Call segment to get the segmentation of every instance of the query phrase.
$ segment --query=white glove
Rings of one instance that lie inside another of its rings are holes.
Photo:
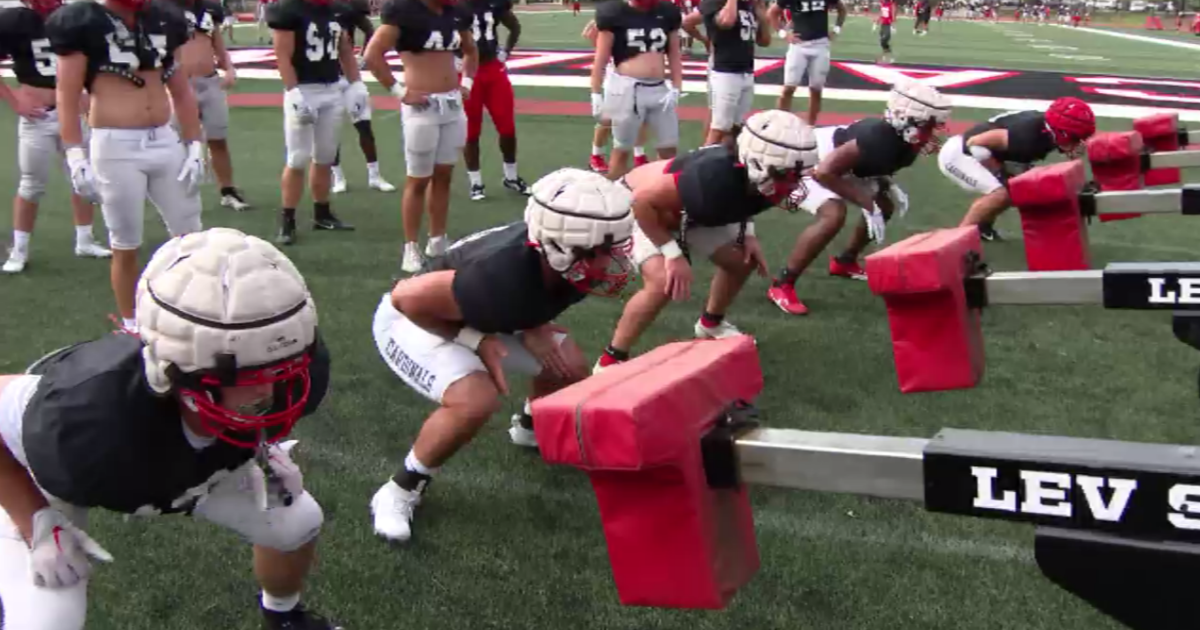
[[[668,90],[665,96],[661,99],[660,103],[663,107],[664,111],[669,113],[674,110],[679,100],[681,92],[672,85],[668,85]]]
[[[344,93],[349,86],[350,86],[350,82],[343,76],[338,78],[337,86],[340,91]]]
[[[59,511],[49,506],[40,510],[33,515],[30,566],[32,580],[36,586],[47,588],[62,588],[69,587],[88,577],[92,570],[87,555],[109,563],[114,558],[83,531],[75,526]]]
[[[97,204],[100,200],[93,171],[86,153],[82,147],[72,147],[66,150],[66,156],[73,188],[76,194]]]
[[[837,25],[832,25],[831,29],[834,35],[838,35],[841,31],[841,27]]]
[[[785,29],[779,29],[776,34],[779,38],[783,39],[787,39],[788,37],[788,31]]]
[[[909,199],[907,194],[895,183],[891,183],[888,192],[888,196],[892,201],[896,211],[900,218],[904,218],[908,212],[909,206]]]
[[[881,209],[874,202],[870,210],[863,208],[862,210],[864,218],[866,222],[869,237],[878,244],[883,244],[885,237],[885,219]]]
[[[350,84],[347,89],[348,101],[350,105],[351,115],[356,118],[364,113],[369,106],[369,90],[361,80]]]
[[[501,48],[497,53],[497,60],[504,65],[509,57],[509,50]]]
[[[591,93],[591,99],[592,113],[593,117],[600,119],[603,111],[604,99],[603,95],[599,93]]]
[[[303,125],[313,124],[315,117],[315,113],[311,107],[306,101],[298,86],[286,91],[284,101],[285,114],[290,112],[297,123]]]
[[[270,445],[267,449],[267,466],[272,474],[272,478],[269,482],[263,469],[257,465],[251,467],[250,481],[257,505],[264,511],[273,507],[286,506],[304,493],[302,472],[290,457],[290,452],[299,440],[289,440],[281,443]]]
[[[202,180],[205,174],[205,167],[202,144],[198,141],[187,142],[187,155],[178,176],[177,180],[184,183],[187,194],[190,197],[197,194]]]

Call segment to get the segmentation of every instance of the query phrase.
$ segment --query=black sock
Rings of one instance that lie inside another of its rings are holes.
[[[220,195],[224,196],[228,195],[237,196],[237,192],[236,192],[235,188],[230,186],[231,187],[222,187],[220,191]]]
[[[627,361],[630,355],[629,351],[618,349],[610,345],[604,349],[605,354],[618,361]]]
[[[295,208],[283,208],[282,213],[283,217],[289,220],[294,220]]]
[[[411,470],[404,466],[393,476],[392,480],[400,487],[405,490],[412,492],[422,492],[431,481],[432,477]]]
[[[314,214],[316,219],[319,220],[330,218],[331,214],[330,204],[327,202],[314,202]]]
[[[857,257],[853,254],[844,252],[835,257],[836,261],[842,264],[851,264],[857,261]]]
[[[719,326],[722,322],[725,314],[713,314],[705,310],[706,311],[702,311],[701,320],[702,323],[705,327],[712,328]]]
[[[800,274],[800,272],[792,270],[786,267],[781,270],[779,274],[773,282],[774,285],[781,286],[785,285],[793,287]]]

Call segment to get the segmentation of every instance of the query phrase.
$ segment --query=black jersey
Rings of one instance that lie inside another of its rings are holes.
[[[355,29],[361,30],[364,35],[364,47],[374,33],[374,26],[370,20],[371,8],[366,0],[348,0],[341,3],[339,8],[336,12],[338,21],[344,31],[350,33],[352,38]]]
[[[36,371],[42,376],[25,410],[22,421],[23,443],[31,472],[41,487],[56,497],[80,507],[98,507],[124,513],[189,512],[214,480],[252,458],[255,450],[237,447],[220,440],[198,450],[187,439],[177,397],[158,395],[147,385],[140,339],[129,335],[108,335],[97,340],[80,344],[51,357]],[[330,356],[318,337],[310,366],[311,388],[304,414],[311,414],[320,405],[329,384]],[[246,434],[236,438],[254,442],[254,435]]]
[[[1056,147],[1053,137],[1046,125],[1044,113],[1036,111],[1021,111],[1001,114],[971,128],[964,135],[964,151],[968,151],[965,142],[974,136],[995,129],[1006,129],[1008,133],[1007,149],[1000,151],[992,151],[993,155],[998,161],[1022,164],[1031,164],[1045,159]]]
[[[712,43],[712,56],[711,69],[716,72],[743,73],[754,72],[754,52],[758,27],[758,20],[752,4],[749,0],[737,0],[737,21],[727,29],[720,28],[716,22],[716,17],[725,4],[725,0],[702,0],[699,10],[703,17],[708,36]]]
[[[219,29],[225,18],[226,12],[222,5],[211,0],[196,0],[192,2],[188,2],[183,5],[182,10],[184,15],[194,32],[213,37],[218,33]]]
[[[454,270],[453,293],[462,312],[465,324],[484,333],[513,333],[538,327],[551,321],[572,305],[587,296],[560,276],[548,277],[543,271],[542,254],[528,243],[528,225],[522,221],[479,232],[456,241],[444,255],[430,260],[428,267],[431,271]]]
[[[829,18],[828,11],[838,5],[839,0],[776,0],[777,4],[783,9],[791,12],[791,26],[793,31],[801,40],[806,41],[818,40],[829,36]]]
[[[343,30],[338,18],[342,6],[338,4],[319,4],[305,0],[278,0],[267,6],[267,25],[274,30],[295,32],[295,45],[291,60],[299,84],[323,84],[336,83],[341,76],[340,57],[340,41]]]
[[[41,88],[52,88],[56,86],[57,59],[47,35],[44,20],[38,13],[23,5],[9,8],[0,9],[0,58],[8,57],[12,59],[13,70],[19,83]]]
[[[889,176],[912,164],[918,156],[918,146],[906,142],[891,124],[881,119],[867,118],[855,122],[848,126],[836,129],[834,133],[834,146],[839,147],[851,140],[855,140],[860,154],[857,162],[851,170],[854,175],[860,177],[874,177]]]
[[[682,19],[679,9],[673,4],[664,0],[660,0],[648,11],[642,11],[623,1],[611,1],[600,4],[596,10],[595,19],[597,28],[601,31],[607,31],[613,33],[612,56],[613,62],[618,65],[642,53],[667,53],[670,34],[680,28]]]
[[[467,9],[457,4],[443,5],[440,13],[436,13],[419,0],[388,0],[382,11],[382,24],[399,27],[400,33],[394,49],[398,52],[456,52],[462,49],[461,31],[472,29],[472,15]]]
[[[671,160],[665,172],[675,174],[677,190],[680,196],[689,226],[719,226],[743,222],[768,209],[774,204],[751,186],[745,166],[739,162],[736,150],[724,144],[702,147]]]
[[[84,54],[88,60],[85,87],[90,87],[99,72],[116,74],[124,77],[140,87],[144,85],[144,80],[136,75],[137,71],[161,69],[166,80],[175,70],[174,52],[191,37],[191,29],[180,8],[169,1],[155,0],[145,5],[136,16],[132,29],[118,16],[96,2],[75,2],[63,6],[50,15],[45,26],[53,49],[58,55]]]
[[[503,17],[512,11],[512,0],[470,0],[465,4],[471,12],[473,21],[472,32],[478,51],[480,63],[492,60],[497,57],[499,46],[497,26]]]

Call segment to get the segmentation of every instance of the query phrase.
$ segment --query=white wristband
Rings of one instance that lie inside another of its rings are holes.
[[[474,82],[472,77],[463,76],[461,81],[461,85],[469,90],[473,89],[473,84]]]
[[[72,146],[67,148],[65,152],[66,158],[70,161],[83,161],[87,159],[86,150],[81,146]]]
[[[755,223],[752,221],[748,221],[745,226],[744,235],[747,237],[752,237],[756,236],[755,231]]]
[[[391,93],[401,100],[405,97],[407,90],[405,85],[398,81],[391,86]]]
[[[666,259],[670,260],[682,257],[683,253],[681,248],[675,240],[671,240],[658,249],[663,254]]]
[[[478,330],[468,327],[463,327],[455,337],[454,342],[471,350],[476,352],[485,335]]]

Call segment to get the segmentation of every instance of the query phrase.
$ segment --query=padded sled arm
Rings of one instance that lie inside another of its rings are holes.
[[[1079,195],[1080,209],[1084,216],[1136,213],[1142,214],[1159,213],[1167,214],[1180,213],[1187,215],[1200,215],[1200,185],[1190,185],[1182,188],[1157,190],[1118,191],[1097,193],[1093,192],[1085,192]]]
[[[981,307],[993,304],[1022,305],[1074,305],[1097,304],[1109,309],[1152,310],[1200,310],[1200,263],[1112,263],[1102,270],[1038,272],[1009,272],[970,276],[965,280],[967,300],[972,307]]]
[[[1159,153],[1149,153],[1144,156],[1145,162],[1142,166],[1142,170],[1166,168],[1187,168],[1200,166],[1200,150],[1192,150],[1188,151],[1171,151]],[[1199,137],[1191,142],[1200,142]]]

